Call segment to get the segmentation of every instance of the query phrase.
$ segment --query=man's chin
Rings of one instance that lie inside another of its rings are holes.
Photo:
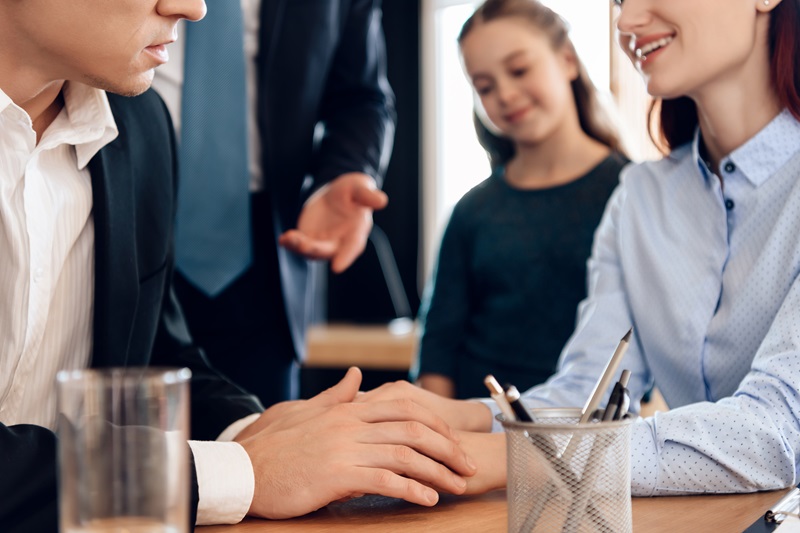
[[[155,70],[151,69],[147,71],[122,81],[111,80],[106,78],[100,78],[89,76],[83,82],[93,87],[104,90],[107,92],[129,97],[137,96],[145,92],[152,84]]]

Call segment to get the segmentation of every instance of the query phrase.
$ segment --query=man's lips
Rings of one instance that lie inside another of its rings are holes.
[[[169,54],[167,50],[167,43],[163,43],[161,44],[151,45],[145,48],[145,52],[146,51],[158,61],[161,63],[165,63],[169,61]]]

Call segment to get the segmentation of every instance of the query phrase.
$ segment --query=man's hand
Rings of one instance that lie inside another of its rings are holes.
[[[279,244],[292,251],[312,259],[331,259],[331,269],[338,274],[347,269],[364,250],[372,227],[372,214],[374,210],[384,209],[388,202],[387,195],[378,189],[373,178],[363,173],[348,173],[338,177],[315,192],[306,202],[299,217],[297,229],[288,230],[279,237]]]
[[[453,428],[464,431],[487,432],[491,430],[492,422],[492,415],[490,409],[483,404],[475,401],[457,400],[443,397],[414,385],[406,381],[390,382],[370,391],[358,395],[355,401],[367,403],[401,399],[407,399],[424,407],[442,418]]]
[[[305,514],[334,501],[367,494],[381,494],[428,506],[434,505],[439,499],[435,489],[457,494],[463,493],[466,488],[465,476],[472,476],[476,469],[459,446],[459,437],[437,416],[409,399],[392,399],[363,403],[352,403],[361,381],[360,370],[352,368],[338,385],[307,401],[286,402],[269,409],[254,424],[258,432],[247,430],[237,438],[250,456],[255,475],[255,491],[249,514],[269,518],[286,518]]]

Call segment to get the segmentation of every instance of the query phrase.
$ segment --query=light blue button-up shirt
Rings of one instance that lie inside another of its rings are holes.
[[[781,488],[796,484],[800,451],[800,238],[800,123],[786,110],[749,141],[721,161],[719,178],[712,173],[698,154],[699,136],[664,159],[632,166],[625,170],[597,231],[588,273],[589,295],[579,308],[577,329],[562,353],[559,373],[546,383],[524,393],[531,406],[582,406],[623,334],[633,325],[634,338],[621,366],[633,371],[629,386],[633,398],[639,398],[654,381],[672,410],[634,423],[632,447],[632,493],[645,496],[700,492],[742,492]]]

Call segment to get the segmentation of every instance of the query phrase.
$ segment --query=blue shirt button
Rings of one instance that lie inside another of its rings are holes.
[[[734,209],[735,205],[734,201],[730,199],[726,199],[725,202],[726,209],[729,211],[733,209]]]
[[[724,168],[725,172],[729,173],[733,173],[736,169],[736,168],[735,164],[729,161],[725,164]]]

